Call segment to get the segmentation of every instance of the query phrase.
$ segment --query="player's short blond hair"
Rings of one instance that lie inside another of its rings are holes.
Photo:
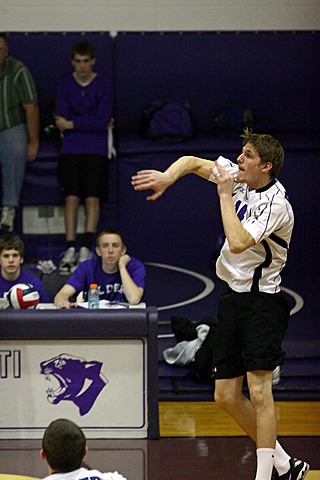
[[[262,163],[271,162],[273,166],[269,173],[271,178],[277,178],[279,175],[282,167],[284,163],[284,151],[282,146],[279,141],[272,136],[268,134],[254,134],[250,129],[246,128],[241,136],[243,139],[243,145],[249,143],[255,148],[259,155]]]

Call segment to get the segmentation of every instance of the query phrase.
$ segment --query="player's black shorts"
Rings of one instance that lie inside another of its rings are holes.
[[[272,371],[283,362],[285,355],[281,348],[281,344],[287,327],[290,314],[290,308],[288,302],[281,293],[275,294],[259,293],[238,293],[231,290],[220,296],[218,310],[218,326],[213,349],[214,379],[233,378],[244,375],[247,371],[264,370]]]
[[[59,178],[64,196],[74,195],[83,199],[90,197],[96,197],[102,200],[106,200],[108,197],[108,162],[107,158],[101,155],[61,155],[59,161]]]

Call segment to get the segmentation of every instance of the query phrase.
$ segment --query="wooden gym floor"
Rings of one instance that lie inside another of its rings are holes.
[[[85,460],[87,464],[102,471],[119,471],[129,480],[158,480],[173,479],[194,480],[194,476],[223,480],[235,479],[240,480],[254,479],[256,461],[255,456],[255,445],[223,411],[212,402],[159,402],[161,439],[157,440],[137,440],[133,439],[113,440],[88,440],[89,452]],[[276,402],[279,425],[279,440],[290,455],[309,461],[311,468],[306,480],[320,480],[320,402]],[[40,440],[0,440],[0,473],[26,475],[41,478],[46,475],[46,465],[39,459]]]

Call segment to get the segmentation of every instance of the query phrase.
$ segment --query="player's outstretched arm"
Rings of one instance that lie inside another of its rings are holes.
[[[137,172],[137,174],[132,177],[132,185],[136,191],[147,190],[153,190],[155,193],[147,197],[147,200],[156,200],[164,193],[166,189],[174,183],[180,178],[188,174],[193,173],[208,180],[211,174],[211,170],[214,166],[214,162],[210,160],[202,159],[198,157],[188,156],[181,157],[171,165],[169,167],[164,173],[156,170],[142,170]]]

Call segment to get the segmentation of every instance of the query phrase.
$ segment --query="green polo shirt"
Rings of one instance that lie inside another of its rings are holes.
[[[34,81],[27,67],[20,61],[12,57],[7,57],[3,70],[0,74],[0,131],[4,130],[25,122],[25,113],[23,107],[23,105],[37,102],[37,94]]]

